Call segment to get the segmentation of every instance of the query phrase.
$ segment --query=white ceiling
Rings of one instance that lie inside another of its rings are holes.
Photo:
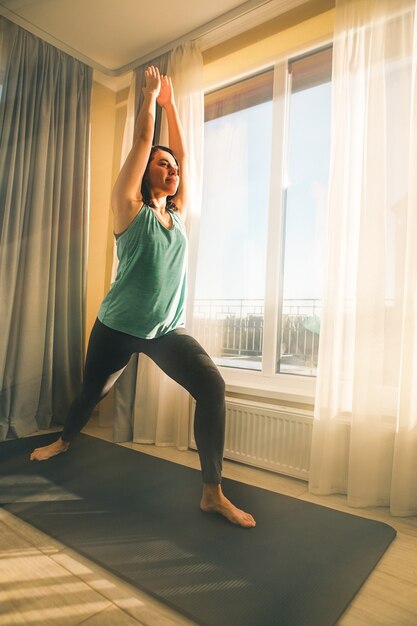
[[[0,14],[67,53],[93,67],[98,78],[114,89],[120,88],[122,82],[130,73],[131,69],[170,49],[185,40],[204,39],[207,47],[268,20],[277,15],[312,0],[216,0],[0,0]]]
[[[261,5],[270,4],[269,0],[191,0],[0,0],[0,13],[28,30],[79,58],[104,73],[115,75],[128,70],[130,65],[190,33],[201,29],[213,27]]]

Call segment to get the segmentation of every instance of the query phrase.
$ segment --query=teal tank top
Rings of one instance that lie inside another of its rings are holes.
[[[186,294],[187,241],[185,229],[178,215],[171,210],[172,226],[169,230],[159,222],[150,206],[144,205],[125,231],[116,237],[117,254],[119,261],[116,277],[100,307],[98,317],[101,322],[110,328],[142,338],[149,339],[161,336],[176,328],[184,326],[184,313]]]

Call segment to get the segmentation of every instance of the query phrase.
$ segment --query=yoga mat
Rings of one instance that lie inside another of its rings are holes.
[[[207,626],[326,626],[334,624],[348,605],[396,535],[390,526],[226,479],[223,483],[224,493],[238,506],[252,513],[258,522],[256,528],[248,530],[235,527],[218,515],[201,513],[198,506],[201,489],[200,472],[82,434],[71,447],[70,451],[44,462],[29,463],[28,456],[33,448],[56,440],[56,433],[0,443],[0,504],[14,514],[125,580],[150,594],[200,624]]]

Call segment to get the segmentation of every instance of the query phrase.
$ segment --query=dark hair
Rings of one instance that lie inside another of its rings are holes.
[[[169,148],[165,146],[159,145],[152,146],[149,158],[143,177],[141,187],[142,198],[144,203],[152,207],[152,201],[150,197],[150,189],[148,183],[148,174],[149,166],[154,157],[155,153],[159,150],[165,151],[172,155],[178,167],[179,166],[178,162],[173,151]],[[174,211],[178,210],[173,200],[176,194],[172,196],[167,196],[166,208]]]

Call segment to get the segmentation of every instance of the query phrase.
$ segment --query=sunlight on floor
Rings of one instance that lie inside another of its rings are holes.
[[[62,606],[51,608],[44,607],[37,610],[25,610],[21,608],[15,613],[10,612],[4,619],[0,616],[0,625],[4,626],[12,624],[44,624],[51,620],[60,620],[55,623],[64,624],[72,622],[68,618],[74,617],[81,618],[98,612],[108,607],[109,603],[103,600],[98,602],[88,603],[81,603],[63,607]]]
[[[60,554],[52,558],[42,553],[33,546],[17,549],[1,550],[0,585],[0,605],[2,609],[0,616],[0,626],[8,626],[16,624],[38,625],[43,624],[70,625],[80,623],[89,617],[111,608],[115,609],[113,602],[116,600],[120,609],[130,610],[142,607],[144,603],[134,597],[126,597],[115,584],[66,554]],[[117,615],[114,623],[118,623]]]
[[[0,504],[5,504],[23,502],[58,501],[69,500],[81,500],[80,496],[70,492],[45,478],[40,476],[29,476],[26,474],[17,474],[0,477]]]

